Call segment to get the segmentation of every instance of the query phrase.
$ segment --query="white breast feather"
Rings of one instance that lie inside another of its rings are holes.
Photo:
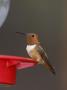
[[[26,49],[28,54],[29,54],[30,57],[31,55],[31,51],[37,46],[35,45],[27,45]]]

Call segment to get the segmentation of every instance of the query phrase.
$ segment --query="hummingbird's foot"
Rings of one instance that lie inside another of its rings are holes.
[[[45,61],[41,60],[37,63],[40,64],[44,64],[44,62]]]

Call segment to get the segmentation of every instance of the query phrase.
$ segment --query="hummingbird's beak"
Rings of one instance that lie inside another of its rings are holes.
[[[17,34],[26,36],[26,33],[18,32],[15,33]]]

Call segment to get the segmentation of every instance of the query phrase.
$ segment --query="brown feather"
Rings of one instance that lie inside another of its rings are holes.
[[[38,51],[42,58],[43,61],[44,59],[44,64],[46,68],[48,68],[55,76],[55,73],[56,75],[55,70],[49,62],[48,59],[47,55],[43,48],[39,45],[37,45],[36,50]]]

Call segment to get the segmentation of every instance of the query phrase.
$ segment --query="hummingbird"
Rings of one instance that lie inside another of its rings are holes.
[[[46,50],[43,49],[39,40],[39,38],[38,34],[34,33],[28,33],[16,32],[17,34],[24,35],[26,39],[27,47],[26,45],[26,50],[30,58],[31,58],[37,62],[39,64],[41,64],[45,66],[48,70],[52,72],[53,75],[57,74],[55,72],[55,70],[52,66],[48,60],[48,57],[46,53]]]

